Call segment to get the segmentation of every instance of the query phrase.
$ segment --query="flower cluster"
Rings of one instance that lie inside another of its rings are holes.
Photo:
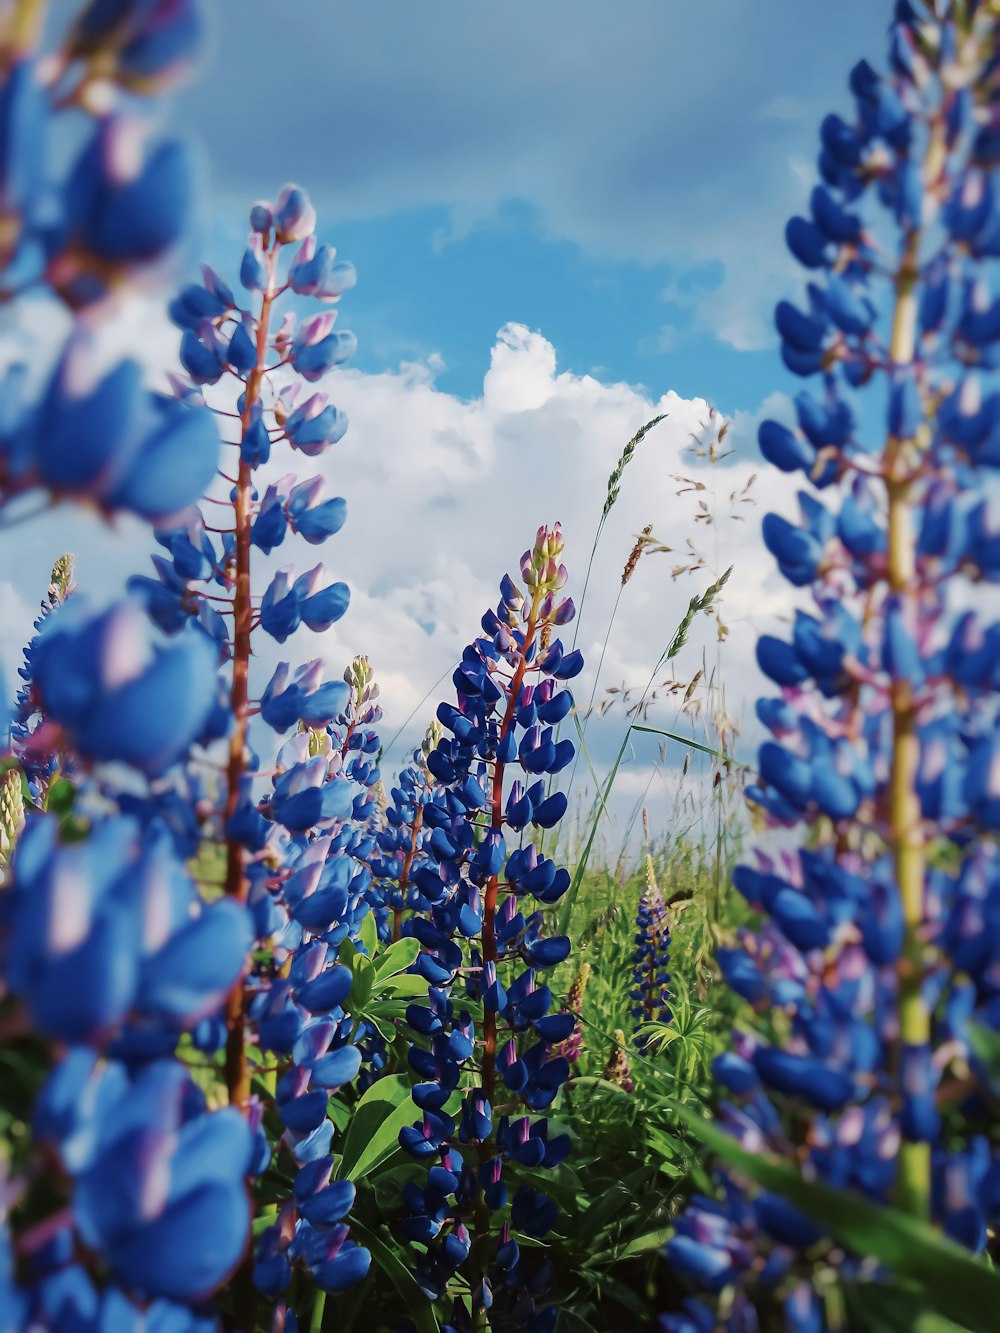
[[[263,1177],[284,1153],[293,1163],[294,1187],[234,1283],[235,1309],[248,1326],[256,1317],[256,1290],[273,1299],[284,1295],[296,1266],[323,1290],[338,1290],[365,1276],[370,1254],[352,1242],[344,1219],[355,1197],[350,1182],[334,1180],[329,1096],[358,1077],[368,1030],[347,1011],[356,941],[372,905],[370,856],[377,812],[378,692],[367,658],[356,658],[341,680],[328,680],[318,658],[294,670],[286,661],[253,687],[253,659],[262,655],[261,635],[282,645],[303,626],[316,633],[329,629],[348,608],[349,590],[318,565],[304,573],[268,565],[275,549],[297,536],[314,547],[339,531],[346,518],[345,500],[326,496],[324,477],[270,476],[280,450],[316,458],[342,438],[348,422],[317,383],[350,356],[356,343],[351,333],[334,329],[336,302],[355,282],[353,267],[316,239],[314,209],[302,190],[288,185],[273,203],[254,206],[237,288],[209,267],[172,302],[169,313],[181,332],[180,358],[187,377],[175,377],[177,399],[190,403],[208,395],[233,458],[220,495],[208,496],[213,519],[195,511],[179,526],[159,531],[154,577],[133,578],[130,587],[174,645],[195,632],[212,646],[224,682],[228,756],[217,800],[206,802],[205,828],[224,844],[226,898],[246,905],[253,920],[254,961],[227,999],[225,1022],[203,1035],[209,1050],[223,1044],[227,1095],[255,1127],[254,1177]],[[280,744],[265,788],[250,729],[254,717],[280,736],[293,733]],[[278,1076],[262,1085],[254,1070],[264,1060]],[[304,299],[322,304],[317,314],[298,314]],[[255,576],[259,564],[270,581],[260,594]],[[283,297],[292,305],[279,319],[276,307]]]
[[[968,588],[1000,577],[995,518],[986,495],[1000,460],[995,444],[1000,397],[988,391],[1000,341],[995,261],[1000,252],[995,17],[987,5],[940,3],[933,10],[898,0],[886,77],[863,61],[851,73],[855,118],[826,117],[811,215],[788,224],[788,246],[810,273],[807,310],[782,301],[776,315],[785,364],[798,375],[820,377],[820,392],[795,397],[796,429],[768,420],[760,428],[760,449],[776,467],[807,476],[798,524],[773,514],[764,519],[764,540],[790,583],[813,591],[814,610],[798,611],[790,639],[762,638],[758,662],[781,694],[758,705],[759,720],[773,735],[759,750],[759,781],[750,794],[768,823],[799,830],[800,850],[764,850],[736,873],[736,886],[767,923],[718,954],[731,986],[769,1020],[771,1036],[741,1034],[715,1064],[725,1124],[745,1145],[786,1155],[826,1181],[930,1220],[975,1251],[1000,1219],[999,1167],[982,1104],[972,1094],[983,1073],[970,1044],[970,1023],[997,1027],[997,936],[990,928],[999,894],[995,643],[999,632],[984,603],[969,610]],[[723,1200],[696,1200],[667,1249],[675,1268],[712,1291],[743,1283],[727,1327],[755,1330],[777,1309],[794,1330],[827,1328],[816,1265],[858,1271],[800,1212],[765,1191],[752,1196],[729,1180]],[[868,386],[883,408],[884,444],[865,443],[880,407],[862,418],[853,391]],[[696,1299],[666,1327],[684,1331],[707,1327],[713,1316]]]
[[[515,1233],[540,1238],[555,1224],[556,1207],[527,1183],[519,1184],[509,1204],[508,1176],[517,1179],[518,1167],[555,1167],[569,1152],[568,1136],[550,1134],[545,1114],[569,1072],[569,1063],[553,1049],[571,1035],[574,1015],[552,1011],[553,995],[537,974],[568,956],[569,939],[544,935],[541,908],[555,903],[569,886],[569,874],[525,841],[508,852],[506,834],[554,827],[567,807],[562,792],[546,793],[545,777],[559,773],[573,758],[573,744],[557,738],[556,727],[572,707],[571,694],[560,686],[580,671],[583,659],[550,635],[573,617],[573,604],[558,595],[566,580],[559,526],[539,530],[534,546],[521,557],[522,588],[505,576],[498,607],[483,616],[483,635],[466,649],[454,676],[458,704],[442,704],[437,715],[445,733],[425,761],[438,786],[422,804],[416,782],[410,798],[432,833],[424,845],[429,856],[411,876],[428,907],[402,923],[423,947],[413,969],[431,985],[429,1010],[411,1005],[406,1018],[416,1035],[409,1061],[421,1079],[412,1094],[424,1118],[399,1136],[405,1151],[428,1166],[427,1186],[408,1185],[406,1234],[425,1248],[416,1265],[418,1281],[431,1299],[443,1297],[453,1274],[460,1269],[472,1287],[473,1319],[488,1310],[492,1328],[551,1329],[556,1311],[537,1307],[550,1279],[547,1264],[519,1246]],[[463,1327],[468,1315],[458,1306],[453,1318]]]
[[[376,837],[376,849],[370,862],[385,922],[384,929],[394,943],[400,938],[407,915],[427,913],[441,895],[439,867],[430,846],[435,827],[435,815],[425,820],[425,807],[432,802],[444,811],[446,805],[445,798],[428,768],[428,759],[441,738],[441,725],[435,721],[428,730],[420,748],[414,751],[408,764],[399,772]]]
[[[201,34],[194,0],[168,0],[111,6],[92,0],[53,52],[40,51],[42,6],[18,5],[4,21],[0,114],[5,146],[0,173],[0,300],[30,294],[49,298],[81,316],[61,350],[39,396],[29,396],[29,367],[16,363],[5,372],[0,440],[0,493],[5,501],[34,489],[90,502],[106,514],[124,510],[158,522],[177,514],[198,498],[213,477],[216,442],[214,423],[205,411],[146,390],[137,361],[108,365],[95,327],[123,290],[168,258],[182,237],[193,192],[194,169],[187,148],[177,140],[156,140],[132,109],[132,94],[154,95],[172,88],[196,55]],[[74,122],[81,112],[87,127],[81,137]]]
[[[253,1146],[248,1126],[235,1111],[213,1111],[175,1053],[217,1010],[242,970],[251,937],[248,915],[236,902],[206,902],[188,873],[159,803],[193,744],[216,739],[227,728],[216,707],[214,649],[197,625],[171,646],[160,642],[138,604],[127,600],[97,613],[72,592],[72,566],[59,561],[24,664],[12,735],[14,768],[5,779],[5,879],[0,910],[0,954],[7,1034],[39,1045],[42,1085],[34,1106],[31,1142],[45,1151],[15,1150],[6,1164],[0,1230],[0,1308],[13,1328],[134,1326],[147,1317],[180,1329],[205,1329],[213,1322],[194,1310],[233,1270],[246,1246],[251,1214],[244,1184]],[[36,375],[18,364],[5,374],[0,451],[0,501],[5,506],[32,489],[157,521],[185,512],[214,476],[219,447],[214,421],[203,408],[148,393],[137,362],[109,362],[99,332],[116,296],[163,264],[182,236],[193,179],[186,150],[178,142],[151,142],[134,113],[133,93],[151,97],[173,85],[196,54],[200,25],[193,3],[87,4],[54,52],[40,51],[42,5],[9,5],[2,26],[0,209],[0,300],[27,295],[68,308],[74,325],[33,397]],[[71,823],[47,808],[58,773],[76,805]]]
[[[636,1090],[627,1054],[625,1031],[619,1028],[615,1030],[602,1076],[604,1080],[630,1093]]]
[[[33,737],[43,720],[32,697],[31,683],[35,638],[24,649],[23,662],[18,673],[22,682],[15,701],[10,738],[11,751],[25,776],[29,795],[36,804],[44,807],[49,784],[58,771],[64,771],[65,760],[34,742]],[[62,605],[75,589],[72,556],[67,554],[59,557],[52,568],[49,585],[33,627],[37,634],[42,629],[47,617],[53,610]]]
[[[645,1025],[656,1023],[669,1023],[671,1016],[669,1001],[667,964],[669,957],[670,934],[667,909],[662,897],[654,882],[642,892],[637,913],[632,972],[633,988],[630,994],[632,1002],[632,1015],[637,1031]]]
[[[35,1103],[34,1140],[51,1145],[58,1166],[44,1182],[36,1181],[29,1161],[12,1183],[30,1201],[35,1183],[66,1198],[66,1207],[15,1233],[17,1253],[26,1259],[26,1279],[10,1290],[10,1307],[23,1313],[24,1326],[45,1327],[64,1291],[75,1292],[85,1311],[98,1303],[91,1275],[76,1259],[81,1244],[106,1267],[112,1281],[99,1300],[131,1310],[123,1291],[180,1304],[170,1318],[189,1320],[183,1303],[196,1303],[228,1277],[244,1249],[250,1220],[244,1181],[251,1159],[250,1135],[241,1117],[208,1112],[204,1098],[174,1053],[182,1034],[193,1034],[216,1013],[243,967],[252,932],[244,907],[228,900],[205,903],[177,855],[173,837],[162,821],[104,812],[114,789],[89,774],[95,760],[84,739],[73,754],[87,829],[65,841],[56,815],[32,813],[17,845],[0,915],[0,968],[20,1023],[62,1049]],[[121,672],[126,643],[102,647],[94,665],[110,676]],[[199,1180],[202,1144],[211,1164]],[[173,1247],[169,1263],[160,1261],[163,1247]]]

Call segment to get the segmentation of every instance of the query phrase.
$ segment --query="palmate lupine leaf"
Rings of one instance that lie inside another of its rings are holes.
[[[366,1177],[391,1156],[399,1151],[399,1130],[414,1121],[418,1113],[412,1102],[410,1081],[407,1077],[398,1075],[379,1079],[366,1091],[355,1107],[344,1144],[343,1154],[338,1173],[339,1178],[357,1181]]]

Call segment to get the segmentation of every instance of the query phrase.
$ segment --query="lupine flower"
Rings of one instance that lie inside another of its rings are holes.
[[[36,1134],[59,1149],[65,1169],[75,1178],[74,1221],[85,1244],[105,1255],[113,1274],[140,1295],[192,1302],[215,1289],[234,1268],[243,1251],[249,1219],[249,1201],[242,1184],[251,1151],[251,1136],[245,1120],[232,1108],[207,1114],[203,1097],[178,1062],[157,1061],[130,1075],[117,1063],[100,1068],[80,1052],[57,1067],[42,1093],[36,1119]]]
[[[347,420],[319,393],[294,406],[303,381],[317,379],[353,349],[353,335],[331,333],[334,312],[271,324],[272,304],[285,288],[278,270],[286,265],[290,290],[330,303],[350,287],[349,269],[311,239],[316,214],[304,192],[289,185],[274,204],[255,205],[240,277],[250,309],[221,275],[208,268],[171,303],[171,317],[182,331],[180,356],[191,382],[175,381],[182,402],[198,398],[198,386],[226,381],[234,385],[240,418],[237,475],[229,495],[232,529],[216,540],[201,514],[159,537],[170,558],[155,557],[156,577],[131,583],[165,632],[177,638],[205,630],[225,671],[226,713],[232,720],[226,778],[215,815],[226,844],[225,894],[248,907],[257,951],[243,983],[228,996],[225,1037],[228,1098],[257,1125],[258,1154],[251,1174],[266,1173],[275,1145],[263,1104],[251,1092],[251,1043],[279,1065],[273,1098],[282,1146],[296,1165],[293,1198],[256,1240],[252,1282],[266,1297],[282,1296],[297,1268],[324,1290],[337,1291],[365,1276],[369,1252],[350,1240],[346,1221],[354,1189],[332,1179],[334,1124],[327,1113],[331,1094],[358,1079],[364,1059],[378,1063],[366,1023],[357,1023],[346,1007],[353,979],[338,950],[355,942],[371,909],[372,788],[378,781],[377,691],[366,659],[354,659],[344,681],[326,680],[318,659],[295,670],[281,662],[257,701],[250,699],[251,642],[257,632],[283,643],[302,626],[323,633],[346,612],[350,592],[318,565],[304,574],[280,568],[260,597],[254,587],[254,551],[267,554],[296,536],[317,545],[340,530],[347,513],[344,499],[325,496],[323,479],[282,476],[257,495],[256,474],[285,444],[312,456],[343,434]],[[250,716],[257,713],[278,734],[296,728],[277,751],[269,790],[256,786],[257,760],[250,747]],[[249,1313],[256,1298],[243,1269],[236,1283],[236,1298]],[[285,380],[272,387],[264,372],[281,363]],[[287,256],[286,246],[302,242],[298,255]]]
[[[670,1022],[671,1015],[667,986],[669,979],[666,969],[669,956],[670,933],[666,907],[655,883],[646,888],[641,895],[637,914],[631,990],[632,1014],[637,1030],[645,1024]]]
[[[431,983],[429,1010],[411,1005],[406,1020],[430,1042],[411,1046],[410,1062],[421,1079],[412,1092],[423,1121],[400,1132],[403,1149],[429,1166],[428,1191],[414,1190],[407,1199],[417,1218],[412,1234],[428,1246],[416,1269],[418,1281],[432,1299],[442,1297],[450,1275],[461,1268],[472,1285],[474,1311],[490,1309],[491,1327],[550,1329],[557,1312],[539,1305],[550,1279],[545,1266],[520,1255],[510,1229],[540,1237],[554,1224],[557,1210],[544,1197],[519,1187],[508,1223],[501,1219],[509,1196],[507,1175],[516,1176],[518,1164],[555,1166],[569,1152],[568,1136],[549,1136],[546,1120],[493,1112],[495,1099],[512,1093],[530,1113],[547,1109],[570,1071],[568,1061],[554,1051],[574,1029],[571,1013],[549,1013],[553,996],[537,972],[567,957],[569,940],[542,936],[540,912],[524,913],[526,899],[555,903],[569,885],[569,875],[527,842],[508,853],[504,828],[552,827],[567,807],[562,793],[546,795],[544,775],[558,773],[573,757],[572,743],[555,739],[555,726],[568,712],[572,698],[558,686],[582,669],[580,653],[566,653],[557,637],[540,652],[547,630],[573,618],[572,601],[558,596],[568,576],[559,561],[563,544],[558,526],[539,529],[534,546],[521,559],[523,590],[505,576],[498,606],[483,617],[483,636],[467,648],[453,677],[459,703],[441,705],[437,717],[446,732],[425,762],[439,786],[436,798],[421,803],[422,818],[432,829],[426,847],[437,866],[421,866],[418,885],[430,908],[405,920],[402,928],[423,946],[413,970]],[[481,1036],[455,984],[461,967],[468,966],[468,991],[484,1008]],[[444,1109],[464,1079],[467,1088],[456,1119]],[[509,767],[519,775],[504,783]]]
[[[429,912],[432,903],[440,897],[441,879],[430,845],[434,830],[434,816],[425,819],[425,807],[431,803],[441,804],[444,798],[427,766],[429,756],[441,738],[441,725],[435,721],[429,729],[420,748],[414,751],[409,764],[401,770],[376,837],[376,849],[371,864],[381,905],[392,922],[389,933],[393,942],[399,940],[407,914]]]
[[[128,510],[150,521],[165,522],[186,510],[204,491],[214,474],[219,443],[211,418],[203,407],[156,396],[143,387],[139,366],[126,360],[106,372],[100,368],[90,336],[82,333],[71,337],[38,405],[21,409],[6,440],[0,440],[0,483],[11,495],[42,485],[58,498],[71,498],[96,505],[105,515]]]
[[[648,812],[644,806],[642,814],[644,835],[645,888],[641,894],[637,914],[633,959],[632,1015],[640,1048],[644,1047],[650,1034],[642,1031],[644,1025],[669,1023],[672,1017],[669,1002],[667,963],[669,959],[670,929],[668,910],[658,886],[650,844]]]
[[[151,4],[134,0],[121,4],[109,4],[102,0],[91,0],[76,20],[66,44],[67,54],[83,60],[99,55],[101,78],[111,79],[130,91],[147,95],[171,87],[193,62],[200,44],[202,21],[197,0],[156,0]]]
[[[137,602],[123,601],[102,614],[92,616],[85,600],[77,597],[48,618],[33,645],[31,695],[46,719],[46,725],[33,734],[32,746],[49,746],[51,729],[59,727],[77,756],[96,762],[116,760],[128,763],[149,776],[159,776],[208,729],[215,698],[212,643],[195,625],[164,647],[153,643],[149,623]]]
[[[55,755],[42,753],[39,747],[31,745],[31,737],[43,721],[31,691],[33,653],[36,639],[34,638],[25,646],[22,665],[17,671],[22,683],[17,694],[11,731],[11,749],[25,775],[29,793],[36,802],[43,805],[46,789],[58,761]],[[48,588],[33,626],[37,634],[42,628],[49,613],[62,604],[75,589],[73,574],[73,556],[66,554],[57,559],[52,569]]]
[[[36,1028],[61,1042],[92,1043],[109,1037],[127,1021],[160,1027],[175,1035],[216,1009],[240,972],[250,939],[246,914],[234,903],[201,904],[191,881],[176,859],[168,836],[162,832],[141,834],[133,820],[123,818],[101,821],[86,840],[59,845],[55,819],[36,818],[22,836],[5,912],[2,964],[9,989],[24,1000]]]
[[[263,1232],[256,1251],[255,1282],[262,1292],[274,1296],[286,1290],[295,1263],[301,1264],[321,1288],[335,1292],[362,1279],[371,1261],[368,1251],[352,1242],[343,1219],[353,1201],[353,1188],[343,1182],[329,1184],[333,1159],[327,1155],[334,1128],[327,1115],[328,1093],[357,1078],[364,1060],[379,1063],[365,1024],[355,1026],[343,1008],[353,979],[349,969],[336,963],[335,946],[356,935],[370,907],[366,897],[371,879],[364,862],[372,844],[366,828],[369,791],[379,774],[367,756],[378,751],[376,689],[368,660],[360,657],[347,669],[339,713],[328,728],[300,731],[279,753],[279,770],[287,752],[320,776],[320,791],[337,792],[337,816],[327,825],[317,818],[299,828],[286,853],[290,874],[269,877],[267,895],[256,899],[257,908],[267,905],[268,915],[257,913],[280,952],[292,954],[286,981],[260,979],[250,1011],[262,1045],[291,1060],[277,1085],[277,1109],[285,1128],[284,1140],[299,1165],[293,1206],[286,1209],[279,1223]],[[287,824],[287,813],[272,801],[272,813]]]
[[[613,1041],[610,1048],[602,1076],[605,1081],[621,1088],[627,1092],[633,1092],[635,1087],[625,1047],[626,1039],[623,1029],[615,1029]]]
[[[766,922],[717,953],[728,983],[756,1009],[780,1016],[781,1046],[739,1031],[713,1071],[730,1098],[719,1107],[722,1121],[751,1151],[784,1154],[810,1175],[921,1217],[976,1251],[1000,1219],[985,1105],[973,1090],[982,1072],[969,1045],[969,1020],[996,1028],[996,935],[986,928],[998,884],[994,627],[982,600],[955,595],[961,582],[991,584],[1000,576],[994,524],[981,493],[992,487],[997,397],[984,395],[1000,330],[988,282],[998,234],[994,81],[998,28],[987,8],[944,3],[926,9],[898,0],[886,77],[863,61],[852,70],[853,118],[827,117],[809,217],[791,219],[788,246],[810,273],[807,310],[782,301],[775,315],[785,363],[797,375],[821,377],[819,392],[795,397],[796,428],[765,421],[758,439],[768,461],[805,477],[798,524],[770,515],[763,536],[787,580],[814,593],[814,611],[798,611],[790,638],[762,638],[758,663],[782,694],[757,706],[760,722],[774,735],[759,750],[759,781],[749,794],[767,824],[796,831],[799,848],[757,852],[755,864],[739,867],[734,884]],[[756,1329],[779,1277],[785,1326],[814,1331],[829,1327],[808,1251],[823,1239],[820,1230],[782,1199],[721,1177],[721,1199],[695,1201],[666,1249],[672,1265],[704,1290],[735,1289],[724,1327]],[[878,382],[885,440],[874,447],[864,439],[878,419],[856,408],[852,390]],[[717,1327],[710,1305],[691,1300],[667,1328]],[[849,1282],[864,1256],[831,1252]]]
[[[197,809],[177,820],[177,801],[197,788],[174,769],[195,741],[214,741],[227,730],[217,704],[215,643],[194,625],[169,646],[157,641],[138,603],[124,602],[97,616],[76,598],[61,606],[71,588],[71,568],[58,566],[24,663],[12,741],[30,795],[0,914],[3,981],[13,1015],[34,1024],[52,1067],[33,1108],[33,1138],[48,1149],[45,1172],[20,1174],[16,1153],[0,1199],[0,1318],[6,1327],[212,1331],[214,1318],[194,1311],[235,1268],[246,1246],[251,1214],[244,1180],[256,1157],[249,1127],[234,1109],[206,1115],[204,1098],[172,1053],[182,1032],[217,1026],[219,1009],[244,967],[250,936],[246,911],[236,902],[203,903],[183,864],[202,840]],[[101,361],[93,330],[132,283],[147,280],[176,252],[186,221],[192,178],[188,149],[176,141],[151,139],[133,114],[132,93],[153,94],[173,81],[194,55],[199,25],[195,6],[182,0],[86,5],[52,59],[39,50],[41,6],[19,5],[8,23],[0,104],[0,301],[46,293],[66,306],[75,323],[35,399],[26,366],[6,371],[0,425],[0,504],[33,490],[158,522],[180,521],[214,477],[219,441],[208,411],[189,394],[174,399],[148,393],[136,364]],[[41,815],[57,770],[75,806],[71,819]],[[16,1282],[6,1209],[8,1195],[40,1222],[19,1229]],[[21,820],[8,778],[5,833],[10,839]],[[68,1205],[52,1214],[53,1189]]]
[[[125,116],[113,115],[100,122],[72,167],[62,195],[63,222],[48,235],[48,281],[71,309],[87,306],[102,300],[138,267],[162,259],[181,239],[192,201],[193,168],[187,147],[178,141],[145,143],[145,128]]]
[[[591,971],[591,964],[583,962],[566,996],[566,1010],[575,1017],[573,1030],[557,1049],[558,1054],[565,1058],[570,1066],[577,1064],[584,1049],[584,1034],[582,1018],[584,998]]]

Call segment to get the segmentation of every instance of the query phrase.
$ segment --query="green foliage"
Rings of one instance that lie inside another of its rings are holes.
[[[742,1176],[785,1197],[855,1252],[876,1259],[898,1277],[908,1282],[924,1307],[946,1319],[956,1319],[972,1333],[988,1333],[996,1327],[996,1311],[1000,1303],[1000,1275],[916,1216],[875,1204],[864,1198],[803,1177],[794,1167],[781,1159],[747,1152],[735,1140],[679,1102],[667,1102],[667,1108],[725,1163],[737,1169]]]
[[[345,1140],[338,1173],[339,1177],[357,1182],[370,1175],[399,1151],[399,1130],[420,1118],[420,1112],[412,1102],[410,1081],[404,1076],[390,1076],[376,1081],[355,1104]]]

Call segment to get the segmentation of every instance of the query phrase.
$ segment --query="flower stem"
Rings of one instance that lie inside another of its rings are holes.
[[[523,644],[511,681],[506,708],[498,733],[498,745],[502,743],[513,726],[523,681],[536,632],[542,592],[536,589],[533,595],[525,630]],[[474,1329],[490,1329],[489,1312],[478,1301],[477,1293],[488,1269],[489,1259],[486,1250],[490,1232],[491,1210],[481,1195],[474,1219],[473,1251],[475,1267],[473,1281]],[[483,1093],[492,1110],[495,1093],[497,1028],[496,1013],[484,1007],[481,1082]],[[490,876],[486,886],[481,937],[483,962],[495,963],[497,955],[495,921],[500,874]],[[498,759],[494,762],[491,785],[491,832],[502,833],[504,815],[503,794],[505,764]],[[480,1143],[478,1151],[481,1165],[492,1156],[493,1140],[491,1136]]]
[[[923,996],[923,948],[920,935],[925,915],[926,852],[921,808],[916,786],[920,753],[917,712],[910,681],[896,678],[891,685],[892,745],[889,799],[889,835],[904,923],[904,943],[899,965],[898,1000],[900,1054],[896,1066],[901,1066],[902,1048],[927,1046],[930,1038],[930,1014]],[[915,584],[913,520],[905,441],[891,438],[885,451],[888,498],[888,579],[890,590],[899,598],[905,616],[917,619],[917,590]],[[889,355],[895,367],[911,366],[915,351],[920,230],[915,227],[907,237],[896,281],[896,301]],[[931,1184],[930,1144],[905,1140],[900,1147],[895,1198],[899,1208],[923,1218],[929,1215]]]
[[[12,11],[0,23],[0,46],[11,49],[18,55],[34,50],[39,40],[44,22],[47,6],[47,0],[16,0]]]
[[[238,806],[245,769],[249,702],[248,677],[253,617],[250,567],[252,512],[252,467],[241,459],[233,504],[234,510],[236,575],[233,604],[234,613],[233,662],[230,702],[233,724],[227,768],[226,820],[232,819]],[[250,1096],[250,1075],[244,1040],[244,986],[242,978],[231,991],[226,1004],[227,1037],[225,1067],[229,1102],[245,1112]],[[260,396],[263,369],[268,346],[271,307],[274,297],[274,254],[268,256],[269,282],[262,298],[256,341],[257,363],[247,381],[243,411],[241,415],[243,437],[249,431]],[[243,844],[235,838],[227,837],[226,894],[244,903],[247,895]]]
[[[233,665],[229,704],[233,723],[226,769],[226,793],[225,816],[227,824],[238,809],[247,762],[247,739],[249,708],[248,674],[254,613],[251,586],[251,543],[253,478],[251,465],[241,459],[233,497],[235,544],[235,584],[233,602]],[[245,1025],[247,997],[245,977],[239,978],[227,997],[225,1007],[227,1034],[224,1065],[229,1104],[247,1114],[251,1093],[251,1071],[247,1056]],[[256,366],[247,379],[241,421],[244,438],[249,430],[261,395],[262,374],[268,347],[271,309],[274,298],[275,252],[268,254],[269,283],[262,297],[256,340]],[[250,1331],[256,1327],[257,1299],[253,1279],[252,1255],[248,1250],[232,1281],[234,1327]],[[245,874],[245,848],[237,838],[226,836],[225,894],[244,904],[249,887]]]
[[[398,889],[401,898],[405,898],[405,891],[409,883],[409,876],[423,823],[423,806],[418,804],[415,813],[411,828],[410,844],[406,851],[398,881]],[[400,939],[404,907],[394,908],[393,917],[392,940],[393,944]]]

